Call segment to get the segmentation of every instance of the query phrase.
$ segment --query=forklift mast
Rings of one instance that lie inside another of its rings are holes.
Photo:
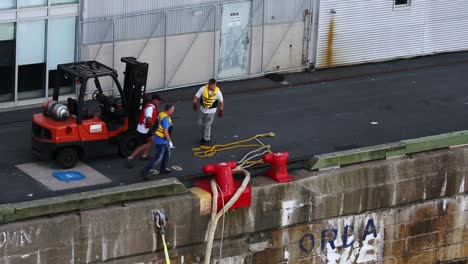
[[[124,57],[120,60],[126,64],[124,75],[123,94],[127,103],[126,110],[128,118],[128,126],[130,130],[136,129],[138,122],[139,116],[142,110],[144,102],[144,97],[146,92],[146,88],[148,72],[148,63],[139,62],[133,57]]]

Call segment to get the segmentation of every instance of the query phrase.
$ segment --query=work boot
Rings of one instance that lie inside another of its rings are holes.
[[[202,145],[209,146],[210,144],[210,140],[205,140],[204,138],[200,140],[200,144]]]

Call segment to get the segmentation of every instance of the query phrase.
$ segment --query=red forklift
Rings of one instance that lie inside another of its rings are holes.
[[[48,100],[44,103],[42,113],[33,115],[32,122],[32,147],[33,155],[39,159],[47,161],[54,160],[60,168],[68,169],[74,167],[77,162],[90,154],[96,154],[103,150],[109,150],[110,145],[117,148],[119,153],[124,156],[130,155],[137,146],[136,129],[138,119],[143,106],[143,98],[145,94],[148,71],[148,63],[138,62],[134,57],[125,57],[120,60],[126,64],[123,90],[118,80],[118,75],[115,70],[97,61],[85,61],[58,65],[52,100]],[[77,99],[69,97],[66,103],[58,102],[59,98],[62,80],[68,80],[74,83],[77,94]],[[118,94],[114,97],[105,94],[101,85],[101,79],[110,77],[117,88]],[[88,91],[88,82],[92,78],[95,89],[92,93],[92,100],[85,101],[85,95]],[[87,107],[94,104],[94,110]]]

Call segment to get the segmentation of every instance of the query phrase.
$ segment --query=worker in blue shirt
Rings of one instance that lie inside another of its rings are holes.
[[[159,113],[158,118],[158,127],[153,138],[155,149],[155,154],[154,156],[143,169],[140,173],[141,177],[145,180],[149,180],[148,176],[149,172],[156,164],[160,163],[160,174],[170,173],[172,171],[168,168],[168,164],[170,156],[170,149],[175,148],[170,136],[172,129],[172,121],[171,116],[175,110],[175,106],[170,104],[166,104],[163,112]]]

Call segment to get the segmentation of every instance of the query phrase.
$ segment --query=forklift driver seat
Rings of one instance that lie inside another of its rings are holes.
[[[77,100],[69,97],[68,99],[67,97],[67,106],[71,115],[77,116],[78,110],[78,105]],[[82,111],[82,118],[84,119],[88,119],[92,117],[92,116],[89,115],[88,110],[87,108],[83,108]]]
[[[77,105],[78,105],[76,100],[72,98],[68,97],[70,98],[67,98],[67,104],[69,111],[69,113],[76,116],[77,114]]]

